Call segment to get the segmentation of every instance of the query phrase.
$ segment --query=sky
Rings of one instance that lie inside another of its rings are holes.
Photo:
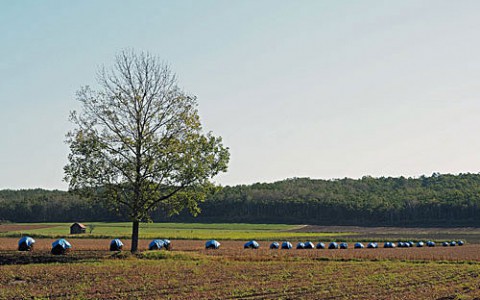
[[[480,1],[368,1],[317,0],[157,1],[76,1],[0,1],[0,189],[41,188],[67,190],[69,185],[62,178],[69,151],[64,135],[73,127],[68,120],[69,112],[79,108],[74,92],[86,85],[96,87],[95,74],[99,67],[111,65],[116,54],[124,48],[150,52],[168,63],[178,76],[179,84],[185,91],[198,97],[199,111],[204,129],[222,137],[231,154],[228,172],[214,178],[219,185],[232,185],[276,181],[294,177],[306,177],[322,179],[397,176],[415,177],[435,173],[453,173],[480,172],[480,19]]]

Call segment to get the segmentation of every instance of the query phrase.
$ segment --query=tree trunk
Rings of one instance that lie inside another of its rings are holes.
[[[131,249],[131,253],[133,253],[137,252],[138,248],[139,227],[139,221],[133,221],[132,234],[132,240]]]

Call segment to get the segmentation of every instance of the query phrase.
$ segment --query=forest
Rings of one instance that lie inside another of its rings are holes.
[[[456,175],[435,173],[430,176],[423,176],[416,178],[394,177],[383,177],[377,178],[366,176],[360,179],[341,179],[323,180],[304,178],[293,178],[271,183],[258,183],[250,185],[225,186],[200,205],[202,211],[196,218],[184,211],[175,216],[166,216],[160,208],[151,215],[155,222],[169,221],[188,222],[230,222],[341,225],[374,226],[480,226],[480,174],[462,174]],[[30,190],[0,190],[0,220],[9,222],[129,221],[127,217],[109,209],[105,204],[80,198],[74,194],[65,191],[34,189]]]

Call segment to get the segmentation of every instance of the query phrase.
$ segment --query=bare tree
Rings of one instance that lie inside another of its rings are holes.
[[[223,147],[221,138],[208,133],[203,133],[197,110],[197,102],[195,97],[188,95],[178,87],[176,77],[167,66],[149,53],[136,54],[132,51],[124,51],[117,55],[113,68],[100,70],[97,77],[100,88],[96,91],[87,86],[80,89],[77,93],[77,99],[83,104],[80,112],[72,111],[70,119],[76,128],[67,134],[67,142],[70,147],[69,162],[65,167],[65,179],[69,184],[70,190],[94,198],[109,202],[113,208],[126,210],[133,223],[131,252],[137,252],[138,245],[139,222],[149,220],[149,213],[160,205],[170,216],[187,207],[193,215],[199,212],[198,203],[204,200],[207,194],[213,187],[211,179],[220,172],[226,172],[229,158],[228,148]]]

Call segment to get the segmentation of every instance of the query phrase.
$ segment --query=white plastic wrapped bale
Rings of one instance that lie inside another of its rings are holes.
[[[164,240],[160,239],[155,239],[150,242],[148,249],[151,250],[161,250],[165,245],[165,244]]]
[[[207,249],[219,249],[220,245],[221,245],[218,241],[214,240],[210,240],[206,242],[205,247]]]
[[[282,244],[281,248],[284,249],[292,249],[293,247],[293,246],[290,242],[286,241],[285,240]]]
[[[254,240],[250,241],[244,244],[244,249],[258,249],[260,247],[259,243]]]
[[[32,238],[28,236],[23,236],[18,242],[18,250],[21,251],[32,251],[35,243],[35,240]]]
[[[124,245],[122,241],[119,239],[113,239],[110,243],[110,251],[120,251],[122,250]]]
[[[58,255],[65,254],[69,251],[70,251],[72,247],[70,243],[67,240],[63,239],[59,239],[52,243],[52,248],[51,253],[55,255]]]

